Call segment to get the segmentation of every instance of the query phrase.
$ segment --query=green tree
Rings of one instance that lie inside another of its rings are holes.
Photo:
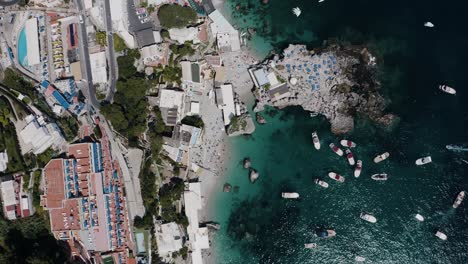
[[[107,36],[106,32],[102,31],[97,31],[96,34],[96,41],[97,41],[99,45],[103,46],[107,46]]]
[[[128,48],[125,43],[125,42],[121,37],[114,33],[113,35],[114,43],[114,50],[117,52],[121,52]]]
[[[112,125],[117,131],[122,131],[128,128],[128,122],[121,107],[119,105],[115,104],[108,104],[102,106],[101,109],[102,114],[106,117],[106,119],[110,121]]]
[[[179,5],[172,5],[168,4],[160,7],[158,11],[158,17],[162,27],[167,28],[181,28],[185,27],[190,24],[196,22],[197,16],[196,12],[192,8],[188,7],[184,7]]]

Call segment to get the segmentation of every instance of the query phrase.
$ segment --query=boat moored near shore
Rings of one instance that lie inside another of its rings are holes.
[[[446,238],[448,238],[446,234],[440,231],[438,231],[435,233],[435,237],[436,236],[442,240],[444,240],[444,241],[448,239]]]
[[[306,243],[308,244],[304,244],[304,247],[307,249],[312,249],[317,248],[317,244],[315,243]]]
[[[343,156],[344,152],[337,146],[333,143],[330,143],[329,145],[330,147],[337,155],[342,156]]]
[[[287,199],[297,199],[299,198],[299,194],[296,192],[282,192],[282,198]]]
[[[328,188],[329,186],[330,185],[326,182],[319,179],[316,179],[315,182],[316,184],[324,188]]]
[[[377,221],[377,219],[373,216],[369,214],[365,213],[361,213],[360,216],[360,218],[368,222],[372,223],[376,223]]]
[[[342,176],[334,172],[330,172],[329,171],[328,176],[334,180],[338,181],[339,182],[344,182],[345,180],[346,179]]]
[[[320,149],[321,145],[320,146],[320,141],[316,132],[313,132],[312,134],[312,138],[314,145],[315,149],[318,150]]]
[[[343,147],[352,148],[356,147],[356,143],[352,141],[343,139],[343,140],[340,141],[340,143]]]
[[[329,229],[319,228],[317,229],[316,230],[316,236],[322,238],[328,238],[336,236],[336,231],[332,229]]]
[[[463,201],[465,197],[465,191],[460,191],[462,192],[459,192],[452,206],[454,207],[452,208],[458,208]]]
[[[425,220],[423,216],[420,214],[416,214],[415,217],[418,221],[423,222]]]
[[[415,164],[419,166],[427,164],[432,162],[432,160],[431,156],[428,156],[420,158],[415,161]]]
[[[379,173],[381,174],[375,174],[371,176],[371,179],[378,181],[384,181],[388,180],[388,175],[384,173]]]
[[[362,161],[360,160],[358,160],[354,171],[354,175],[357,179],[360,175],[362,170]]]
[[[347,149],[345,150],[347,159],[349,164],[352,166],[356,165],[355,164],[355,160],[354,157],[352,153],[349,149]]]
[[[379,155],[374,158],[374,162],[376,163],[380,163],[382,161],[386,159],[390,156],[389,152],[385,152],[385,153]]]

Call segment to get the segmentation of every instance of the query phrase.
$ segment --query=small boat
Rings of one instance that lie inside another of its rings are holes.
[[[336,236],[336,231],[332,229],[325,229],[321,228],[316,230],[316,236],[320,237],[321,238],[327,238]]]
[[[328,188],[329,186],[330,185],[326,182],[319,179],[316,179],[315,182],[316,184],[324,188]]]
[[[360,160],[358,160],[354,171],[354,175],[356,178],[360,176],[362,169],[362,161]]]
[[[282,198],[287,199],[297,199],[299,198],[299,194],[295,192],[282,192]]]
[[[447,235],[442,232],[438,231],[435,233],[435,237],[436,236],[442,240],[445,240],[443,241],[447,240]]]
[[[355,165],[355,161],[354,157],[352,153],[349,149],[346,149],[345,151],[347,155],[346,155],[348,162],[351,166],[354,166]]]
[[[415,217],[418,221],[423,222],[425,220],[423,216],[419,214],[416,214]]]
[[[259,175],[259,174],[255,169],[251,169],[250,172],[249,176],[251,183],[253,183],[258,179]]]
[[[307,249],[312,249],[317,248],[317,244],[315,243],[306,243],[308,244],[304,244],[304,247]]]
[[[364,262],[366,259],[365,258],[360,256],[356,256],[355,259],[356,262]]]
[[[424,25],[426,27],[433,28],[435,25],[431,22],[425,22]]]
[[[361,213],[360,216],[360,218],[368,222],[372,223],[376,223],[377,221],[377,219],[373,216],[369,214],[365,213]]]
[[[330,147],[337,155],[342,156],[344,155],[342,154],[344,154],[342,150],[333,143],[330,143],[329,145]]]
[[[313,144],[314,142],[314,147],[318,150],[319,150],[321,145],[320,146],[320,142],[318,136],[316,132],[313,132],[312,134]]]
[[[387,152],[384,153],[375,157],[374,160],[375,163],[378,163],[388,158],[391,155]]]
[[[378,181],[386,181],[388,179],[388,175],[384,173],[380,173],[382,174],[375,174],[371,176],[371,179]]]
[[[452,208],[458,208],[461,203],[463,202],[465,195],[465,191],[460,191],[462,192],[459,192],[452,206],[454,207]]]
[[[339,182],[344,182],[345,180],[346,179],[342,176],[334,172],[330,172],[329,171],[328,176],[331,178]]]
[[[243,165],[245,169],[249,169],[251,167],[251,163],[250,158],[244,158],[243,163]]]
[[[422,165],[426,165],[424,164],[431,163],[432,161],[432,160],[431,156],[426,156],[428,157],[423,157],[416,160],[415,164],[419,166]]]
[[[356,147],[356,143],[352,142],[354,141],[347,140],[343,139],[345,140],[341,140],[340,143],[343,147],[353,148]]]
[[[301,15],[301,11],[299,7],[296,7],[292,9],[293,14],[297,16],[295,17],[299,17]]]
[[[439,85],[439,89],[449,94],[451,94],[455,95],[456,94],[456,90],[455,89],[450,87],[446,85]]]

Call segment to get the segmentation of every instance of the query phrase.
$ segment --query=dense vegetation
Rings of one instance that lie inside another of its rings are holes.
[[[49,221],[43,215],[37,214],[30,217],[13,221],[8,221],[3,218],[3,214],[0,218],[0,263],[35,263],[39,264],[46,263],[68,263],[69,255],[70,251],[67,244],[61,241],[56,240],[50,233],[48,229]]]
[[[162,27],[167,28],[182,28],[195,22],[196,22],[197,16],[196,12],[192,8],[188,7],[184,7],[179,5],[173,5],[167,4],[159,8],[158,13],[158,17]]]
[[[161,219],[165,222],[175,222],[182,225],[187,228],[188,224],[188,220],[184,213],[177,213],[176,208],[174,203],[179,200],[180,200],[182,195],[184,191],[184,183],[182,179],[178,178],[172,178],[170,183],[163,185],[159,191],[161,211]]]
[[[203,128],[204,127],[204,123],[201,117],[197,115],[193,115],[191,116],[187,116],[182,119],[181,123],[184,124],[192,126],[199,128]]]
[[[117,52],[121,52],[128,48],[127,47],[124,40],[121,37],[114,33],[113,35],[114,43],[114,50]]]
[[[145,96],[149,86],[149,82],[145,79],[143,74],[139,73],[133,64],[139,56],[138,51],[130,50],[127,55],[118,58],[119,70],[119,78],[117,84],[117,91],[114,96],[114,102],[105,104],[101,108],[102,114],[111,122],[114,129],[124,136],[128,138],[131,146],[137,146],[139,136],[146,130],[147,114],[147,104]]]
[[[12,111],[9,102],[4,97],[0,97],[0,110],[2,122],[1,120],[0,125],[0,151],[2,152],[6,150],[8,157],[8,161],[6,173],[16,172],[24,169],[24,162],[18,145],[16,131],[14,126],[9,120]]]
[[[78,136],[79,127],[77,119],[74,117],[63,117],[65,118],[61,118],[57,119],[57,123],[58,125],[61,129],[65,138],[67,141],[71,141],[74,139]]]
[[[96,42],[101,46],[107,46],[107,37],[106,32],[102,31],[97,31],[96,34]]]

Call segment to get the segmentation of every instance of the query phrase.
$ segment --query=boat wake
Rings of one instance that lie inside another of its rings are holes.
[[[467,152],[468,150],[468,148],[460,146],[454,145],[446,145],[446,148],[449,150],[456,152]]]

